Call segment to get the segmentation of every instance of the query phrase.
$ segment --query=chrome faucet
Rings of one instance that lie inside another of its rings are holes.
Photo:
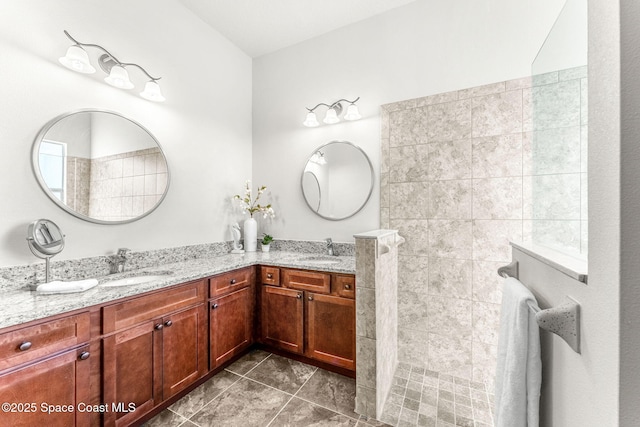
[[[109,262],[110,266],[110,274],[121,273],[125,271],[125,264],[127,260],[127,253],[131,249],[123,248],[119,248],[117,254],[110,256]]]
[[[334,253],[333,243],[331,238],[326,238],[325,241],[326,243],[327,255],[332,256],[336,255]]]

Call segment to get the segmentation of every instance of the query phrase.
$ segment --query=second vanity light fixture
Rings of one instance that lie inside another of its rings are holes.
[[[329,124],[334,124],[340,121],[339,117],[343,110],[342,102],[347,102],[351,105],[348,105],[347,110],[343,118],[350,121],[357,120],[362,118],[355,103],[361,98],[359,97],[352,101],[341,99],[331,104],[320,103],[311,109],[307,108],[308,112],[303,125],[307,127],[315,127],[319,125],[316,115],[314,111],[320,106],[326,106],[328,109],[322,123]]]
[[[126,67],[135,67],[139,69],[150,79],[145,85],[144,91],[140,93],[140,96],[148,100],[156,102],[164,102],[166,98],[162,95],[158,81],[161,77],[153,77],[143,68],[139,64],[121,62],[113,55],[100,45],[95,44],[81,43],[76,40],[65,30],[64,34],[75,44],[69,47],[65,56],[59,58],[59,62],[66,67],[74,71],[86,74],[96,73],[96,69],[90,64],[87,51],[83,47],[91,47],[96,48],[104,52],[98,59],[98,63],[100,67],[108,76],[104,79],[108,84],[121,89],[132,89],[134,86],[130,80]]]

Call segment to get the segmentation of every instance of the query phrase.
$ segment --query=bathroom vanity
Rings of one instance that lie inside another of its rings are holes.
[[[163,285],[156,289],[139,293],[128,290],[129,295],[0,329],[0,401],[10,404],[0,412],[0,425],[120,426],[136,425],[165,408],[253,347],[258,346],[343,373],[355,375],[355,276],[341,271],[311,270],[308,265],[294,268],[245,260],[246,265],[185,282]],[[64,295],[71,302],[75,295]],[[99,295],[100,287],[90,291]]]

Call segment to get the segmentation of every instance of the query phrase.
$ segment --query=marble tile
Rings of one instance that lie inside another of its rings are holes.
[[[588,177],[587,173],[580,173],[580,199],[581,207],[580,220],[588,220]]]
[[[391,147],[410,145],[426,144],[428,142],[427,137],[428,132],[427,121],[427,108],[412,108],[409,109],[391,112],[389,116],[389,139]]]
[[[519,89],[528,88],[532,86],[532,78],[530,77],[525,77],[523,78],[515,79],[506,81],[505,84],[505,90],[508,91]]]
[[[390,209],[388,208],[381,208],[380,213],[380,228],[383,229],[389,229],[390,227]]]
[[[585,64],[584,66],[575,67],[567,69],[561,70],[558,73],[558,77],[560,82],[561,81],[578,79],[587,78],[588,68]]]
[[[363,416],[370,417],[374,417],[377,415],[376,404],[376,389],[366,388],[368,387],[356,386],[355,411]]]
[[[581,245],[581,220],[532,220],[532,237],[534,243],[544,246],[548,246],[564,252],[579,254]]]
[[[273,427],[312,426],[323,427],[353,427],[357,425],[357,420],[302,400],[294,397],[282,410],[277,416],[268,426]]]
[[[381,139],[381,146],[380,173],[388,174],[390,169],[390,145],[388,139]]]
[[[580,81],[581,96],[580,99],[580,125],[588,125],[588,80],[585,78]]]
[[[389,174],[385,173],[380,175],[380,206],[382,207],[389,208],[391,205],[391,187],[389,181]]]
[[[427,168],[428,178],[432,180],[466,179],[471,177],[472,161],[471,139],[453,141],[437,142],[428,144]]]
[[[497,347],[483,342],[474,341],[472,345],[473,375],[473,380],[474,382],[486,384],[487,390],[493,390],[495,386],[495,380],[497,352]]]
[[[580,80],[570,80],[551,85],[532,87],[533,117],[533,129],[536,130],[576,126],[580,126],[581,90]]]
[[[429,258],[425,256],[399,256],[398,261],[399,265],[398,274],[398,289],[400,290],[413,292],[418,294],[425,295],[428,293],[429,272]]]
[[[533,110],[534,106],[533,99],[533,88],[522,88],[522,132],[528,132],[532,131],[534,126],[533,121],[534,112]]]
[[[390,184],[390,211],[391,219],[427,219],[429,208],[429,188],[430,184],[427,182],[409,182],[405,183],[394,183]]]
[[[311,376],[315,372],[316,368],[298,361],[272,354],[255,368],[247,373],[246,377],[253,379],[259,382],[270,386],[287,393],[293,394],[299,390],[300,388]]]
[[[354,411],[355,385],[355,380],[338,374],[321,369],[318,369],[301,389],[296,396],[329,409],[356,419],[358,416]]]
[[[412,255],[425,256],[429,255],[430,246],[429,233],[430,231],[429,220],[390,220],[391,229],[398,230],[399,234],[406,239],[404,244],[398,247],[400,255]]]
[[[498,83],[488,84],[458,91],[458,98],[460,100],[469,98],[505,92],[506,82],[500,82]]]
[[[474,98],[472,99],[473,113],[472,133],[473,137],[481,137],[513,133],[522,132],[523,115],[522,112],[523,105],[522,90],[511,91]]]
[[[143,424],[144,427],[177,427],[181,425],[189,426],[187,425],[182,423],[188,423],[187,419],[172,411],[168,409],[166,409],[152,419]]]
[[[429,284],[428,289],[430,295],[445,296],[456,298],[471,299],[472,291],[471,281],[472,275],[472,262],[468,260],[464,260],[443,258],[429,258]]]
[[[518,176],[522,176],[522,133],[515,133],[515,134],[491,136],[492,137],[474,138],[472,141],[472,173],[474,178]]]
[[[588,221],[581,221],[581,236],[580,251],[581,255],[586,256],[588,255]]]
[[[471,301],[454,298],[446,297],[431,296],[429,300],[428,313],[428,320],[431,331],[437,331],[439,335],[454,336],[463,339],[471,339],[472,335],[472,322]],[[430,349],[430,359],[434,356]]]
[[[226,370],[234,373],[240,375],[244,375],[260,363],[270,355],[270,353],[260,350],[254,349],[237,360],[230,365],[225,368]]]
[[[381,108],[380,112],[381,134],[381,139],[387,143],[382,145],[388,148],[389,140],[389,117],[390,113],[385,108]]]
[[[417,104],[417,99],[416,98],[397,102],[383,105],[382,107],[388,112],[391,113],[397,111],[416,108]]]
[[[510,241],[522,241],[522,220],[473,220],[473,259],[480,261],[495,261],[510,262],[511,258],[511,248],[509,244]]]
[[[472,222],[467,220],[428,220],[428,243],[427,248],[429,257],[464,259],[471,259],[472,251]]]
[[[559,75],[558,71],[555,71],[542,74],[533,74],[532,79],[533,86],[539,86],[548,85],[559,82]]]
[[[356,292],[356,311],[357,315],[356,330],[356,335],[359,336],[375,339],[376,337],[376,312],[375,289],[361,288]]]
[[[422,366],[426,366],[428,361],[429,351],[427,338],[428,334],[424,332],[399,328],[398,331],[398,359],[407,363]]]
[[[500,304],[502,299],[502,287],[504,279],[497,274],[497,269],[505,265],[505,262],[477,261],[473,261],[472,273],[473,301],[485,302],[487,303]]]
[[[504,178],[495,178],[473,179],[473,219],[522,219],[523,213],[523,181],[521,177],[508,177]]]
[[[472,310],[473,312],[473,342],[479,341],[494,345],[498,346],[498,339],[501,305],[481,302],[473,302]]]
[[[432,95],[425,97],[417,99],[416,107],[420,107],[428,105],[440,104],[455,101],[458,99],[458,91],[449,92]]]
[[[440,372],[441,374],[449,374],[464,378],[470,379],[472,375],[471,346],[471,341],[455,337],[447,337],[431,333],[428,335],[429,353],[429,358],[428,369]]]
[[[428,217],[434,219],[471,219],[471,202],[472,198],[471,181],[467,180],[457,180],[433,181],[429,187],[430,192],[429,194]]]
[[[372,239],[362,239],[356,238],[356,289],[365,288],[375,288],[375,265],[373,261],[375,258],[375,248],[376,242]]]
[[[428,163],[429,145],[416,145],[414,146],[392,147],[390,150],[390,182],[428,181]]]
[[[200,427],[216,427],[222,425],[232,427],[264,427],[280,410],[290,400],[291,396],[285,393],[247,379],[242,379],[231,386],[228,390],[205,406],[205,407],[190,419]]]
[[[429,326],[427,313],[428,301],[427,296],[405,291],[398,291],[398,327],[404,329],[420,330],[425,332],[429,330]]]
[[[532,219],[558,219],[571,220],[580,219],[580,173],[573,174],[563,174],[534,176],[531,178],[532,184]]]
[[[580,173],[587,173],[588,169],[588,126],[581,126],[581,162]]]
[[[217,374],[212,378],[192,391],[188,394],[174,403],[168,409],[186,418],[190,418],[207,404],[226,390],[242,377],[224,370]]]
[[[356,356],[358,363],[356,374],[356,383],[361,387],[376,389],[377,385],[376,379],[378,370],[376,360],[377,357],[376,350],[377,345],[376,340],[367,337],[357,336],[356,339]]]
[[[428,138],[429,142],[458,140],[469,138],[471,134],[471,104],[470,100],[461,100],[440,104],[430,105],[426,107],[427,111],[428,129]]]
[[[523,161],[527,166],[525,169],[525,174],[537,175],[547,174],[574,173],[580,172],[581,158],[581,130],[579,126],[572,126],[574,127],[550,129],[525,133],[525,141],[523,155]]]

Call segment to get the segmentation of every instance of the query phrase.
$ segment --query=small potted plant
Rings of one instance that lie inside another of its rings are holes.
[[[269,252],[271,242],[273,241],[273,237],[269,234],[263,233],[263,237],[261,241],[261,245],[263,253],[264,252]]]

